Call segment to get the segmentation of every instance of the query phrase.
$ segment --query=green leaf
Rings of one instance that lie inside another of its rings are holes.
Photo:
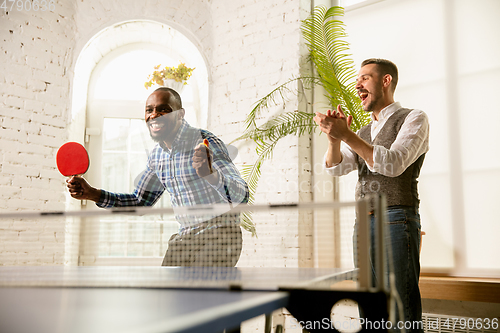
[[[256,120],[262,113],[262,111],[267,110],[272,106],[281,105],[285,105],[293,96],[297,96],[299,92],[298,86],[302,87],[306,89],[310,89],[315,85],[320,84],[319,78],[315,77],[309,77],[305,76],[290,79],[277,87],[257,102],[245,120],[246,128],[248,130],[257,127]],[[241,137],[234,140],[233,141],[241,140]]]
[[[310,59],[314,64],[331,105],[333,109],[340,104],[347,115],[353,115],[352,130],[356,131],[369,122],[369,115],[363,111],[355,87],[356,72],[349,53],[349,44],[343,39],[347,36],[343,23],[340,19],[344,12],[343,7],[335,7],[327,8],[323,6],[314,7],[313,13],[303,22],[301,29],[305,41],[310,53]]]
[[[354,118],[350,128],[355,132],[368,123],[370,119],[368,113],[364,112],[355,88],[356,76],[354,65],[349,53],[349,45],[345,39],[347,35],[341,18],[344,13],[343,7],[330,7],[319,6],[314,8],[310,16],[302,22],[301,31],[309,51],[309,60],[313,63],[318,76],[306,76],[293,78],[280,85],[258,101],[245,120],[246,128],[245,132],[232,142],[243,140],[251,140],[256,144],[257,160],[253,165],[244,166],[242,172],[243,177],[248,183],[250,195],[249,203],[253,204],[263,164],[267,160],[272,158],[273,151],[279,141],[289,135],[299,136],[313,133],[317,127],[313,120],[314,114],[308,110],[299,110],[291,112],[283,112],[272,117],[261,125],[257,126],[257,119],[272,107],[285,104],[304,89],[310,89],[317,86],[323,88],[332,109],[336,108],[340,103],[346,115],[350,115]],[[242,218],[242,226],[256,236],[256,229],[250,213],[243,213]]]

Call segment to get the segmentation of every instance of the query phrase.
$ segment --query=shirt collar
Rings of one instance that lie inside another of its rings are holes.
[[[380,112],[378,116],[378,122],[382,121],[387,119],[399,109],[401,108],[401,106],[399,102],[395,102],[382,109]],[[372,112],[371,117],[374,122],[377,122],[374,117]]]
[[[172,144],[172,149],[178,145],[179,143],[183,141],[183,137],[187,131],[190,126],[189,125],[185,119],[182,119],[181,124],[178,130],[175,138]],[[162,142],[161,141],[160,145],[163,150],[170,152],[171,150]]]
[[[175,139],[172,145],[172,147],[174,147],[180,143],[178,142],[182,142],[185,135],[186,135],[187,131],[190,126],[189,125],[185,119],[182,119],[181,126],[180,126]]]

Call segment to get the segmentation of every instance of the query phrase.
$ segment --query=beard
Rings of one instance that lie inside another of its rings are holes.
[[[376,109],[378,105],[382,102],[383,93],[382,88],[380,88],[370,94],[370,102],[362,107],[365,112],[371,112],[375,109]]]
[[[166,141],[167,138],[168,140],[168,135],[166,133],[158,134],[153,134],[150,129],[150,136],[153,141],[157,142],[157,143]]]
[[[151,137],[153,141],[157,142],[161,142],[168,141],[174,134],[173,132],[176,126],[175,116],[175,112],[171,112],[173,113],[168,114],[147,122],[148,129]],[[161,127],[159,131],[154,131],[151,126],[153,122],[158,124]]]

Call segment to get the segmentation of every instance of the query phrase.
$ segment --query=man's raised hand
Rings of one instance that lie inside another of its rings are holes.
[[[345,114],[344,114],[340,105],[338,105],[336,111],[328,110],[326,114],[324,114],[317,112],[315,117],[313,119],[318,125],[320,130],[326,134],[331,144],[340,143],[340,142],[350,128],[352,121],[352,116],[350,115],[346,118]]]

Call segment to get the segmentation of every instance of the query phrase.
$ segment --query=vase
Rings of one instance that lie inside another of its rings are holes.
[[[185,85],[184,84],[185,81],[179,82],[173,79],[165,79],[163,82],[163,86],[173,89],[178,93],[181,94],[182,90],[183,90]]]

